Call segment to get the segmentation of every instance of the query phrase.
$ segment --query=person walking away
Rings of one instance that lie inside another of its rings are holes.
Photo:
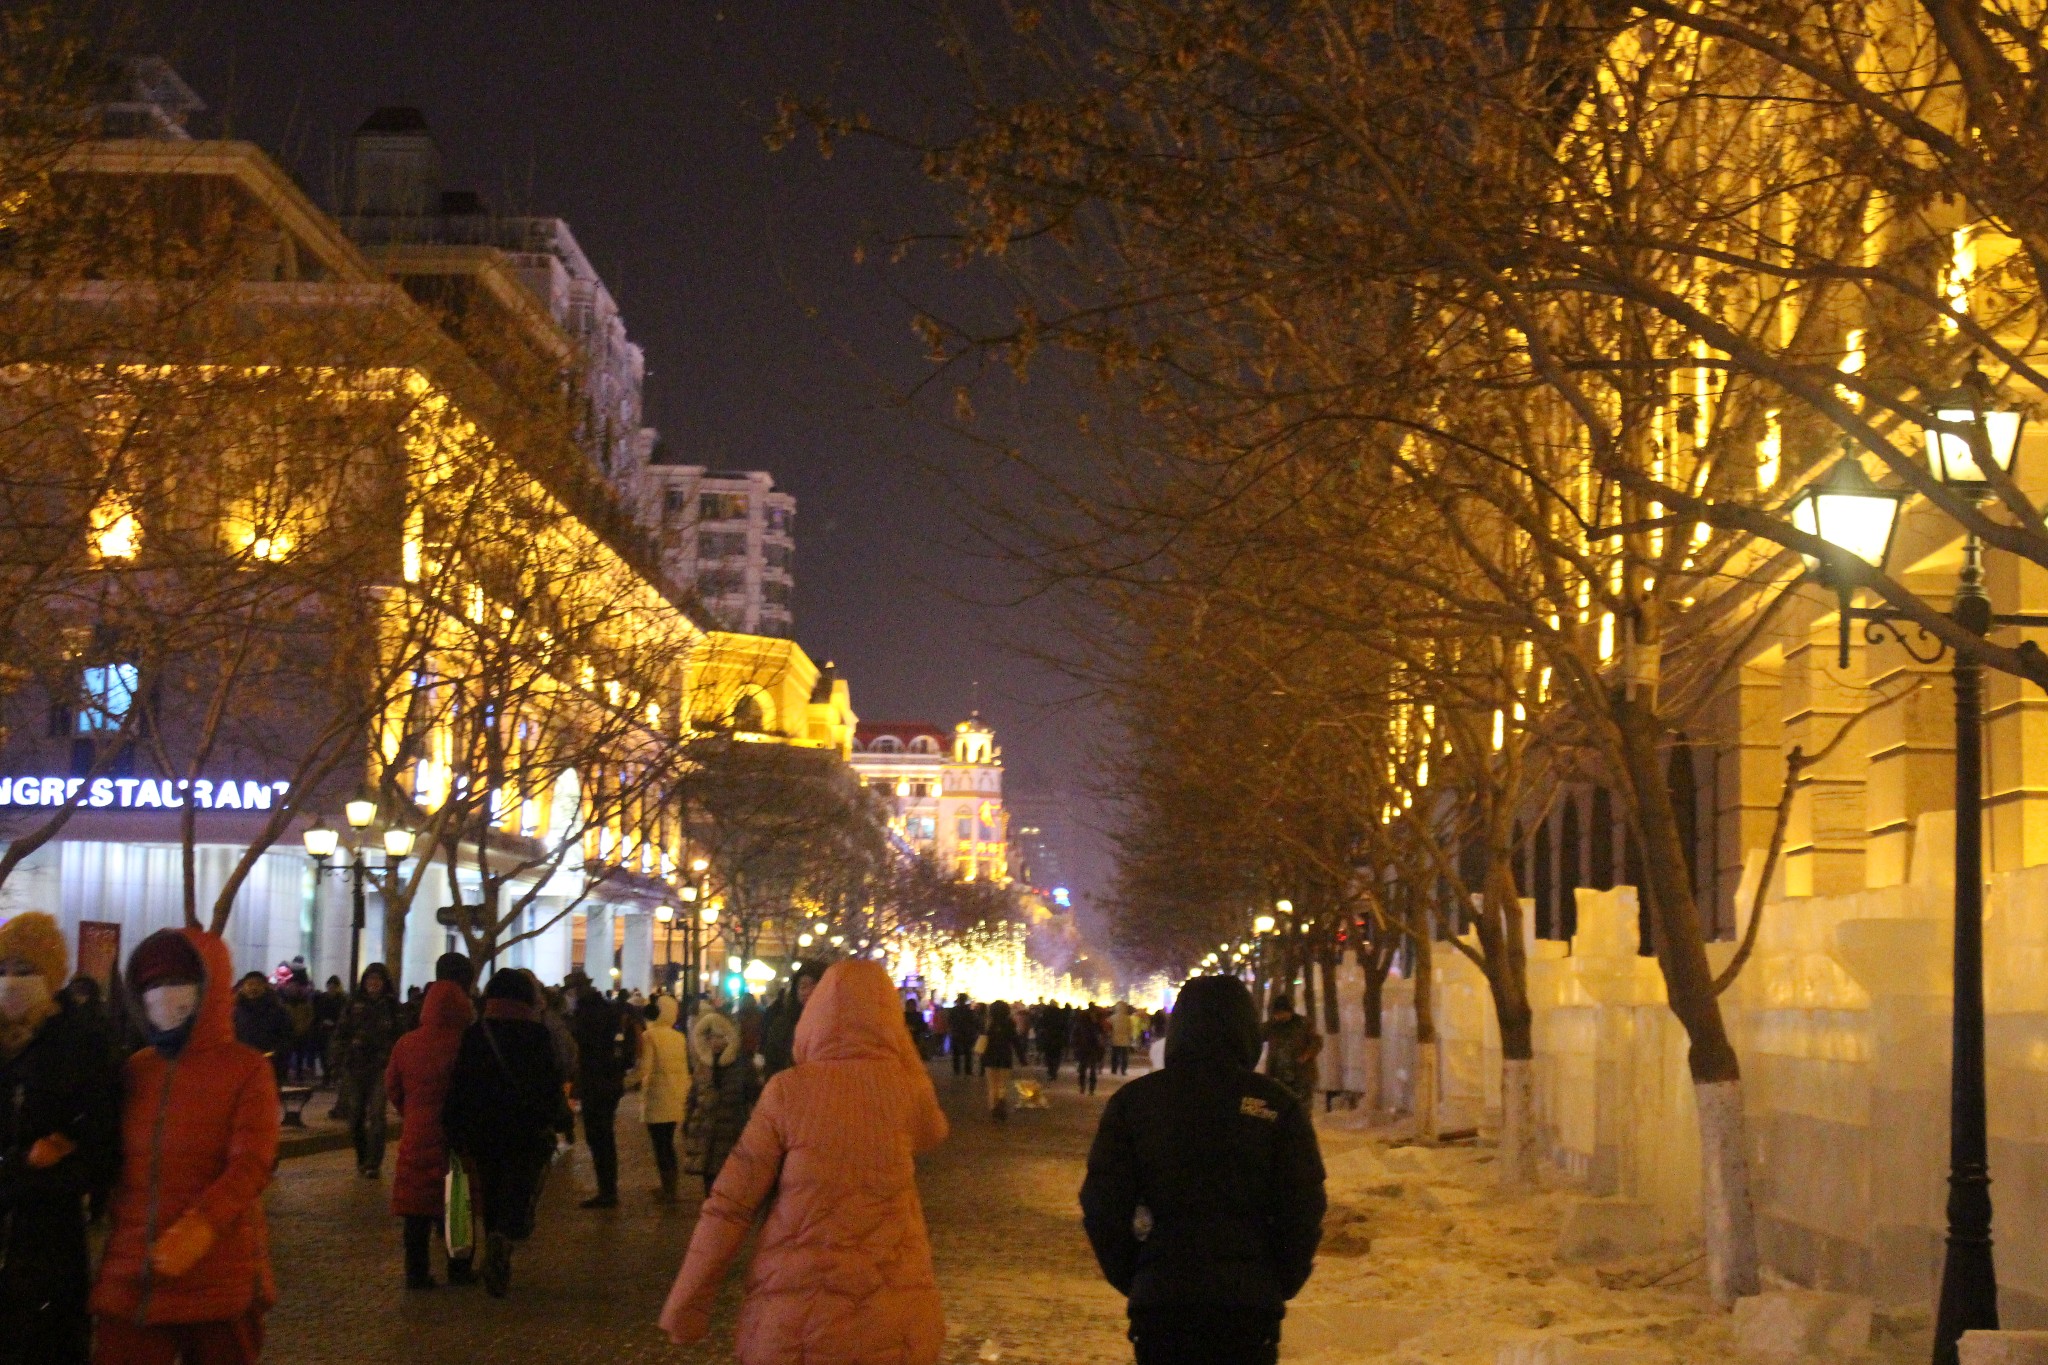
[[[236,1040],[264,1054],[272,1067],[274,1079],[281,1089],[286,1080],[293,1041],[293,1025],[269,978],[260,972],[245,973],[237,985],[233,1021]]]
[[[234,1040],[232,1025],[234,968],[227,945],[217,936],[189,928],[154,932],[138,944],[128,963],[128,988],[139,1000],[149,1042],[126,1061],[121,1119],[122,1164],[111,1203],[109,1234],[88,1305],[94,1320],[94,1365],[156,1365],[178,1359],[190,1365],[246,1365],[261,1356],[265,1314],[276,1298],[261,1199],[276,1166],[281,1109],[272,1071],[260,1053]]]
[[[686,1256],[659,1317],[660,1327],[679,1345],[701,1341],[708,1333],[713,1303],[730,1265],[766,1205],[736,1327],[734,1350],[740,1365],[797,1365],[817,1361],[935,1365],[944,1344],[945,1326],[915,1174],[914,1156],[942,1144],[949,1132],[929,1077],[903,1024],[897,993],[880,963],[851,959],[829,967],[805,1012],[795,1042],[795,1065],[771,1082],[700,1215]]]
[[[693,1080],[685,1130],[689,1169],[702,1176],[707,1198],[727,1157],[746,1126],[750,1104],[753,1067],[745,1053],[741,1029],[735,1020],[708,1006],[700,1012],[689,1033]]]
[[[805,962],[798,967],[787,994],[771,1014],[765,1027],[762,1048],[764,1081],[793,1065],[794,1037],[805,1006],[825,970],[823,963]]]
[[[87,1244],[88,1203],[111,1187],[119,1167],[120,1076],[113,1055],[95,1021],[58,988],[66,980],[68,954],[62,932],[51,915],[30,911],[0,923],[0,1325],[0,1365],[84,1365],[89,1358],[90,1322],[87,1306],[91,1275]]]
[[[677,1000],[664,994],[647,1007],[650,1021],[643,1035],[636,1073],[644,1125],[647,1129],[659,1176],[659,1198],[663,1203],[674,1202],[678,1194],[679,1168],[675,1142],[676,1129],[685,1117],[691,1084],[689,1042],[676,1027],[679,1013]]]
[[[339,978],[331,975],[323,989],[314,998],[314,1034],[311,1050],[320,1067],[322,1081],[333,1082],[337,1077],[333,1057],[333,1037],[348,1003],[348,997]]]
[[[947,1014],[947,1036],[953,1076],[973,1076],[973,1057],[976,1041],[980,1033],[980,1022],[967,994],[961,991]]]
[[[573,996],[573,1010],[569,1021],[577,1053],[574,1093],[580,1107],[585,1139],[590,1153],[597,1189],[594,1195],[580,1203],[583,1209],[609,1209],[618,1207],[616,1114],[624,1093],[626,1067],[621,1053],[618,1003],[597,991],[585,973],[572,973],[564,983]]]
[[[407,1289],[424,1290],[436,1287],[429,1265],[434,1226],[443,1218],[450,1150],[444,1120],[445,1103],[464,1038],[475,1017],[466,982],[439,978],[424,995],[420,1027],[404,1034],[394,1045],[385,1071],[384,1088],[402,1123],[389,1207],[402,1220],[405,1282]],[[474,1279],[469,1259],[450,1256],[448,1282],[463,1283]]]
[[[332,1046],[338,1064],[340,1104],[348,1120],[359,1175],[375,1179],[380,1173],[386,1140],[387,1102],[383,1080],[393,1045],[405,1030],[401,1012],[387,967],[373,962],[362,971],[357,988],[338,1022]]]
[[[1112,1011],[1108,1026],[1108,1040],[1110,1052],[1110,1071],[1113,1076],[1124,1076],[1128,1074],[1130,1054],[1137,1043],[1139,1031],[1139,1018],[1127,1001],[1119,1001]]]
[[[1291,996],[1282,992],[1274,998],[1263,1034],[1266,1051],[1265,1073],[1291,1092],[1307,1108],[1311,1107],[1322,1043],[1308,1019],[1293,1012]]]
[[[1069,1015],[1061,1006],[1054,1004],[1041,1007],[1037,1023],[1037,1040],[1048,1083],[1057,1082],[1069,1040],[1071,1023]]]
[[[1163,1069],[1133,1080],[1111,1096],[1102,1113],[1080,1195],[1085,1229],[1106,1280],[1126,1297],[1137,1365],[1274,1365],[1284,1311],[1309,1277],[1326,1206],[1324,1172],[1308,1110],[1276,1079],[1256,1073],[1261,1031],[1249,990],[1235,977],[1209,976],[1187,982],[1173,1012]]]
[[[1091,1005],[1075,1011],[1071,1042],[1080,1094],[1095,1094],[1106,1049],[1103,1027],[1095,1008]]]
[[[986,1029],[977,1045],[981,1055],[990,1113],[997,1121],[1006,1121],[1009,1115],[1008,1089],[1013,1071],[1020,1059],[1021,1045],[1019,1032],[1006,1002],[998,1001],[990,1004]]]
[[[540,994],[531,976],[518,968],[494,972],[485,990],[483,1018],[464,1031],[441,1114],[450,1149],[461,1157],[474,1180],[474,1194],[481,1207],[485,1239],[479,1274],[489,1295],[502,1298],[510,1289],[513,1246],[531,1236],[541,1186],[553,1152],[558,1113],[565,1107],[564,1082],[546,1026],[539,1021]]]
[[[540,987],[536,976],[535,983],[541,999],[540,1021],[548,1032],[559,1074],[572,1086],[578,1064],[577,1047],[568,1020],[568,1001],[561,989]],[[575,1136],[575,1115],[564,1095],[564,1103],[558,1107],[555,1134],[557,1142],[555,1157],[573,1149]]]

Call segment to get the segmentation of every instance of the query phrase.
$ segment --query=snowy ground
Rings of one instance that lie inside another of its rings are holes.
[[[1498,1191],[1489,1147],[1404,1145],[1389,1132],[1347,1130],[1342,1116],[1320,1125],[1332,1207],[1314,1276],[1287,1316],[1282,1360],[1307,1365],[1370,1361],[1401,1365],[1687,1365],[1745,1359],[1729,1315],[1715,1311],[1708,1298],[1698,1244],[1676,1243],[1635,1255],[1567,1265],[1557,1255],[1560,1231],[1573,1204],[1586,1197],[1551,1180],[1542,1192],[1508,1195]],[[1876,1365],[1927,1359],[1926,1315],[1879,1315],[1873,1321],[1870,1348],[1856,1354]]]

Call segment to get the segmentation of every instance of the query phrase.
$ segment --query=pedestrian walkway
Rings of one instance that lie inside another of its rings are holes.
[[[407,1293],[402,1289],[398,1221],[388,1213],[388,1180],[359,1178],[346,1150],[285,1161],[268,1202],[280,1302],[270,1317],[268,1358],[294,1365],[420,1365],[422,1361],[545,1360],[554,1365],[729,1361],[740,1275],[734,1273],[709,1342],[686,1352],[670,1345],[653,1324],[695,1222],[695,1200],[664,1208],[647,1198],[657,1180],[631,1096],[620,1114],[622,1208],[610,1212],[580,1211],[574,1204],[595,1186],[581,1145],[551,1173],[534,1239],[519,1251],[511,1297],[495,1302],[474,1287]],[[939,1062],[931,1071],[954,1130],[950,1142],[920,1163],[920,1179],[949,1326],[946,1365],[993,1361],[1030,1365],[1107,1365],[1129,1361],[1121,1298],[1101,1282],[1080,1227],[1076,1198],[1090,1138],[1110,1083],[1093,1099],[1076,1096],[1070,1079],[1049,1090],[1050,1109],[1022,1111],[999,1128],[980,1109],[981,1082],[953,1078]]]

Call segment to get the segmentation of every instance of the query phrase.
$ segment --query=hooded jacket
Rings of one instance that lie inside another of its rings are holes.
[[[147,1046],[127,1060],[122,1125],[123,1163],[112,1201],[111,1229],[90,1304],[93,1313],[148,1325],[234,1320],[276,1301],[261,1195],[270,1182],[277,1157],[280,1105],[271,1067],[261,1053],[236,1041],[231,1020],[235,977],[228,947],[216,936],[191,928],[181,931],[199,955],[205,973],[189,1036],[175,1056]],[[189,1213],[212,1232],[212,1244],[189,1270],[171,1279],[158,1274],[147,1264],[150,1245]]]
[[[668,1332],[686,1340],[703,1336],[720,1283],[771,1191],[776,1196],[759,1234],[734,1340],[741,1365],[934,1365],[946,1333],[915,1176],[914,1156],[943,1143],[949,1128],[902,1019],[896,992],[879,963],[846,960],[830,967],[806,1007],[794,1041],[795,1067],[774,1077],[706,1202],[660,1321]]]
[[[1309,1276],[1325,1209],[1324,1173],[1311,1120],[1291,1092],[1253,1070],[1260,1052],[1260,1029],[1249,993],[1235,977],[1206,977],[1188,982],[1172,1015],[1164,1068],[1131,1081],[1111,1096],[1100,1121],[1080,1196],[1085,1228],[1106,1279],[1128,1298],[1131,1317],[1196,1306],[1266,1313],[1277,1319]],[[1141,1238],[1134,1223],[1141,1205],[1150,1212],[1150,1231]]]
[[[402,1125],[390,1207],[396,1215],[433,1216],[443,1212],[444,1180],[448,1167],[448,1142],[443,1122],[444,1104],[465,1031],[474,1019],[474,1011],[464,987],[453,981],[437,981],[425,992],[420,1027],[403,1035],[394,1046],[384,1075],[388,1098],[400,1112]]]
[[[637,1073],[640,1088],[643,1122],[649,1124],[680,1123],[684,1120],[691,1079],[689,1043],[675,1027],[679,1009],[674,997],[662,996],[657,1000],[657,1016],[642,1035]]]

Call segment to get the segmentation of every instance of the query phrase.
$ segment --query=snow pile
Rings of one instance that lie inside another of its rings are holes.
[[[1486,1147],[1397,1145],[1392,1136],[1320,1124],[1331,1208],[1314,1275],[1286,1317],[1281,1358],[1290,1365],[1378,1362],[1397,1365],[1722,1365],[1726,1362],[1859,1361],[1867,1365],[1919,1364],[1926,1356],[1924,1322],[1871,1319],[1868,1303],[1839,1303],[1845,1296],[1813,1296],[1828,1312],[1802,1315],[1767,1295],[1737,1319],[1714,1311],[1706,1292],[1703,1257],[1697,1245],[1670,1244],[1631,1207],[1557,1187],[1510,1194],[1497,1189],[1493,1152]],[[1577,1260],[1560,1259],[1560,1245],[1573,1249]]]

